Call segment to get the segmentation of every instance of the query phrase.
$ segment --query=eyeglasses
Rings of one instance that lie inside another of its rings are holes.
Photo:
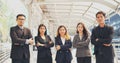
[[[17,20],[26,20],[24,19],[20,19],[20,18]]]

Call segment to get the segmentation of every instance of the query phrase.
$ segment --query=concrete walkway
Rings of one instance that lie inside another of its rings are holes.
[[[33,51],[32,47],[30,47],[30,51],[31,55],[30,63],[36,63],[37,57],[37,51]],[[74,49],[72,49],[72,53],[73,57],[72,63],[77,63],[76,60],[75,53],[76,55],[76,50]],[[57,63],[55,61],[55,56],[56,52],[54,48],[50,49],[52,50],[53,58],[53,63]],[[11,63],[11,59],[10,58],[3,63]],[[92,56],[92,63],[95,63],[95,58],[96,57]],[[120,63],[120,60],[119,62],[115,61],[115,63]]]

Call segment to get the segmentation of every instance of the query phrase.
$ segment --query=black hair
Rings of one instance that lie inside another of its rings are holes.
[[[106,15],[107,14],[102,11],[100,11],[96,13],[96,18],[98,14],[102,14],[105,18]]]
[[[40,35],[40,31],[39,30],[41,27],[45,27],[46,31],[45,31],[44,35],[47,35],[47,30],[45,25],[44,24],[40,24],[38,28],[38,34],[37,33],[38,37]]]
[[[19,16],[22,16],[26,18],[27,17],[23,14],[18,14],[16,17],[17,20]]]

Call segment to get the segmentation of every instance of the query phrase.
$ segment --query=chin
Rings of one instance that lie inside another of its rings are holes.
[[[100,24],[104,24],[104,22],[100,22]]]

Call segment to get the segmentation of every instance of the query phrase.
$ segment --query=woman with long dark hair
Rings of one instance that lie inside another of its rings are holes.
[[[65,26],[61,25],[60,27],[59,25],[57,32],[57,36],[55,38],[55,46],[57,51],[56,56],[56,63],[71,63],[72,57],[71,51],[70,48],[72,47],[72,43],[71,42],[70,37],[67,32],[67,30]]]
[[[51,49],[50,48],[54,46],[54,44],[49,35],[47,35],[47,30],[45,25],[44,24],[40,24],[38,28],[38,34],[35,38],[35,42],[37,47],[38,52],[37,59],[37,63],[52,63],[52,58]]]
[[[86,28],[85,29],[85,25],[81,22],[79,24],[78,22],[76,29],[77,27],[77,32],[76,30],[77,34],[74,36],[73,43],[73,47],[76,48],[77,48],[76,55],[77,59],[77,63],[91,63],[91,56],[89,48],[90,36]]]

